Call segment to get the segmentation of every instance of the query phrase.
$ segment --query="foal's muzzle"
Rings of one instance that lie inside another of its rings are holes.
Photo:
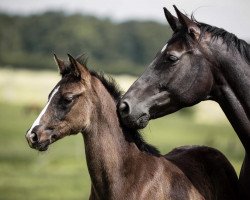
[[[51,143],[52,143],[59,137],[53,131],[53,129],[44,129],[42,126],[38,125],[39,126],[35,126],[32,130],[28,130],[26,135],[26,139],[30,147],[35,149],[39,151],[46,151]]]

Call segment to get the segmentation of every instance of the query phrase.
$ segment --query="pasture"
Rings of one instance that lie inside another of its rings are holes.
[[[60,78],[56,72],[38,71],[37,72],[21,70],[5,70],[1,69],[0,72],[0,177],[0,200],[12,200],[16,199],[21,200],[41,200],[88,199],[90,187],[90,181],[85,160],[83,139],[81,135],[67,137],[57,142],[51,146],[47,152],[41,153],[29,148],[24,136],[26,131],[36,118],[38,114],[36,110],[26,111],[29,107],[42,107],[47,100],[47,96],[54,85]],[[232,128],[216,104],[209,102],[195,107],[191,112],[180,112],[151,122],[147,128],[143,130],[146,140],[158,147],[163,154],[175,147],[190,144],[208,145],[219,149],[228,157],[238,173],[243,159],[243,149],[237,137]],[[115,77],[125,91],[135,79],[134,77],[126,76]]]

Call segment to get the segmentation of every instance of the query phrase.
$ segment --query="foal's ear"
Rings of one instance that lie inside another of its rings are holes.
[[[181,26],[180,22],[179,22],[178,18],[177,18],[170,13],[167,9],[166,7],[162,8],[164,9],[165,16],[171,28],[174,32],[178,30]]]
[[[58,66],[58,67],[60,74],[64,74],[64,72],[66,68],[65,62],[64,61],[59,59],[56,55],[55,53],[54,55],[54,59],[56,63]]]
[[[74,57],[69,54],[67,54],[69,58],[69,59],[72,69],[71,69],[74,76],[77,76],[75,77],[86,79],[86,77],[88,77],[90,73],[89,72],[89,71],[85,65],[86,64],[80,64]]]
[[[175,10],[178,17],[179,21],[184,28],[186,28],[186,29],[188,32],[193,38],[198,40],[200,36],[200,29],[196,23],[192,20],[188,18],[188,17],[178,10],[178,9],[175,5],[173,6]]]

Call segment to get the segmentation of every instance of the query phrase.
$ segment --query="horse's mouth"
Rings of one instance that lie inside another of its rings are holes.
[[[128,128],[138,129],[142,129],[146,127],[149,121],[149,117],[150,117],[148,114],[144,113],[145,114],[141,114],[139,117],[135,117],[130,115],[127,116],[122,119],[122,123]]]
[[[148,114],[144,114],[138,118],[136,122],[136,125],[138,129],[142,129],[146,127],[147,126],[149,122],[149,118],[150,118]]]
[[[49,148],[50,142],[51,141],[47,140],[45,142],[33,144],[32,148],[33,148],[39,151],[45,151]]]

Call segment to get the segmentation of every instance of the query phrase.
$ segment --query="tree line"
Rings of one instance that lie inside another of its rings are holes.
[[[89,58],[89,65],[92,69],[101,70],[108,73],[118,74],[123,73],[137,75],[141,73],[160,49],[172,33],[167,25],[151,21],[129,21],[120,23],[116,23],[108,19],[101,19],[91,16],[76,14],[70,15],[60,12],[48,12],[43,14],[24,16],[13,16],[2,13],[0,15],[0,67],[22,68],[35,69],[56,69],[52,57],[55,52],[59,57],[66,58],[65,54],[69,53],[75,56],[86,53]]]

